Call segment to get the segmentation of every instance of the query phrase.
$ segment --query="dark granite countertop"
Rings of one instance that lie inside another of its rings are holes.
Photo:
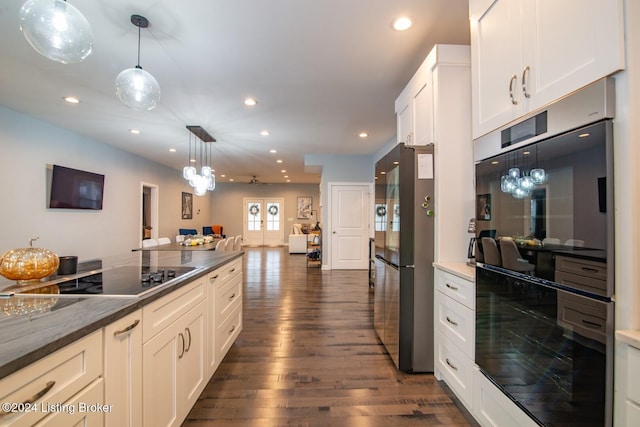
[[[96,296],[70,295],[16,295],[0,299],[0,379],[99,329],[157,299],[185,285],[219,267],[242,256],[243,252],[179,251],[148,252],[144,251],[101,260],[103,268],[126,265],[148,266],[180,265],[197,267],[187,275],[175,279],[165,285],[159,286],[141,296],[131,296],[127,297],[100,295]],[[0,286],[1,290],[16,283],[2,279]],[[31,314],[14,314],[18,307],[25,311],[31,310]]]

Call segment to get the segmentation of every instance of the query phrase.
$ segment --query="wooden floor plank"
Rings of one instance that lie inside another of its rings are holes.
[[[243,330],[202,394],[183,425],[191,427],[318,426],[368,427],[441,426],[478,426],[445,386],[429,374],[408,374],[398,371],[374,332],[372,314],[373,295],[368,287],[367,271],[323,271],[318,268],[307,268],[304,256],[289,255],[285,248],[246,248],[244,260],[244,303]]]

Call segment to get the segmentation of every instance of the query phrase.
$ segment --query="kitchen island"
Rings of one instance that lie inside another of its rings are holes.
[[[0,315],[0,394],[3,402],[21,402],[44,391],[36,401],[56,405],[69,401],[72,396],[63,392],[68,383],[59,380],[54,386],[48,376],[55,377],[52,366],[81,366],[95,365],[94,375],[77,387],[75,398],[91,391],[99,403],[113,406],[109,412],[99,417],[98,424],[131,425],[156,425],[169,419],[168,425],[179,425],[182,421],[242,328],[242,252],[197,252],[169,251],[153,252],[142,251],[100,260],[101,271],[124,267],[192,267],[187,273],[146,290],[140,295],[89,295],[11,294],[14,282],[0,281],[0,291],[11,295],[0,298],[0,306],[5,314]],[[3,422],[17,425],[66,414],[3,413]],[[188,403],[179,401],[185,390],[180,384],[171,383],[175,378],[163,375],[174,371],[177,365],[185,379],[191,379]],[[55,358],[82,343],[86,343],[84,347],[57,365]],[[127,344],[120,353],[112,351],[110,340]],[[123,384],[119,371],[124,371],[134,379],[125,379]],[[128,326],[118,326],[113,333],[110,328],[124,320]],[[169,394],[177,398],[164,401],[158,398]],[[138,384],[132,396],[127,384]],[[113,403],[120,395],[129,396],[125,401]],[[175,352],[175,360],[165,357]],[[34,373],[37,369],[45,368],[42,374]],[[130,338],[135,336],[137,341],[129,343]],[[165,378],[169,384],[158,383]],[[140,412],[132,418],[131,412]],[[84,275],[80,267],[78,276]],[[168,363],[176,366],[163,366]]]

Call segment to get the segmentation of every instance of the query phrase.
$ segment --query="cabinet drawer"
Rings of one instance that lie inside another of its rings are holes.
[[[604,344],[606,343],[606,330],[607,308],[606,304],[583,297],[563,292],[558,292],[557,303],[557,314],[558,318],[557,322],[564,327],[588,338],[596,340]]]
[[[38,411],[15,413],[0,416],[0,422],[4,425],[32,425],[47,414],[42,412],[40,408],[65,402],[83,388],[102,375],[103,358],[102,341],[102,329],[61,349],[5,378],[0,381],[0,402],[20,403],[32,399],[37,405]]]
[[[440,292],[436,292],[435,305],[436,328],[463,351],[469,358],[473,359],[474,355],[474,347],[475,317],[473,311]]]
[[[208,275],[210,285],[211,284],[221,285],[224,283],[234,278],[242,272],[242,258],[238,258],[238,259],[217,269]]]
[[[638,380],[640,377],[640,349],[628,345],[628,362],[627,360],[628,368],[627,377],[629,380],[627,383],[627,399],[634,401],[636,404],[640,405],[640,383]]]
[[[226,320],[218,325],[216,329],[216,341],[218,348],[218,357],[220,361],[222,360],[237,337],[242,329],[242,307],[241,305],[236,308]]]
[[[146,342],[173,322],[186,312],[205,298],[204,278],[198,278],[192,283],[176,290],[170,294],[159,299],[143,307],[143,342]]]
[[[472,409],[473,395],[473,361],[465,355],[441,333],[437,330],[436,351],[436,369],[439,370],[442,377],[468,409]]]
[[[219,324],[224,321],[237,306],[242,304],[242,274],[237,274],[232,279],[225,283],[216,290],[216,302],[215,306],[216,312],[216,323]]]
[[[605,263],[583,259],[563,256],[556,256],[555,262],[556,264],[556,270],[568,273],[584,276],[595,279],[606,280],[607,278],[607,268]]]
[[[565,284],[571,287],[583,290],[600,295],[606,295],[607,287],[606,280],[599,279],[557,270],[555,272],[555,281],[562,284]]]
[[[474,282],[469,281],[455,275],[437,269],[435,270],[436,284],[436,289],[467,307],[473,310],[475,309],[475,286]]]
[[[64,410],[59,412],[52,413],[34,426],[36,427],[57,427],[80,426],[100,426],[104,425],[104,410],[107,414],[114,407],[111,405],[102,405],[103,401],[103,386],[104,380],[101,378],[96,380],[89,386],[84,389],[63,405],[73,408],[73,413]],[[100,407],[95,406],[97,403]]]

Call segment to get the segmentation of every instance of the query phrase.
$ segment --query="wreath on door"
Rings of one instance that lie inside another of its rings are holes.
[[[376,209],[376,213],[378,215],[376,216],[383,217],[386,215],[386,207],[384,206],[380,206]]]
[[[258,204],[254,204],[249,207],[249,213],[253,216],[257,216],[260,211]]]
[[[276,216],[278,213],[278,207],[274,205],[271,205],[268,209],[269,214],[273,216]]]

